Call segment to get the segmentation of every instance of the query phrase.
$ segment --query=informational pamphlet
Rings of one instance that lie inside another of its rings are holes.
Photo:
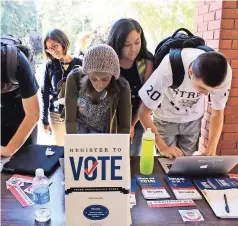
[[[193,186],[192,181],[185,177],[167,176],[166,174],[165,179],[172,190],[174,194],[177,199],[188,199],[197,200],[202,199],[202,197],[196,189],[194,185]]]
[[[161,199],[170,198],[170,196],[162,185],[158,178],[155,176],[154,175],[150,176],[144,176],[138,175],[137,177],[136,175],[137,181],[137,183],[141,189],[143,195],[145,199]]]

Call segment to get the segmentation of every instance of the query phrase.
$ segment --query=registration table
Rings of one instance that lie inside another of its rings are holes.
[[[148,208],[146,201],[143,197],[139,187],[137,185],[136,192],[136,197],[137,205],[132,208],[131,211],[133,226],[180,226],[184,225],[209,226],[238,226],[238,219],[218,219],[215,215],[204,198],[198,201],[195,201],[196,205],[195,207],[183,207],[161,208]],[[1,173],[1,226],[21,226],[42,225],[35,222],[34,215],[33,206],[24,208],[20,205],[13,195],[6,189],[6,181],[13,175]],[[61,226],[65,225],[64,193],[64,187],[63,183],[64,177],[61,168],[58,168],[49,179],[53,181],[50,187],[51,206],[52,208],[51,221],[44,225]],[[188,222],[184,223],[178,211],[183,209],[198,209],[201,213],[205,220],[201,222]],[[172,199],[176,199],[164,179],[164,173],[156,158],[155,160],[154,173],[160,180]],[[131,175],[132,177],[139,174],[139,157],[131,157]],[[231,172],[234,173],[238,173],[238,166]],[[238,202],[237,207],[238,209]]]

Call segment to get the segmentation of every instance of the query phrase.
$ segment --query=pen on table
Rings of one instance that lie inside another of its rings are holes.
[[[229,208],[226,194],[224,194],[225,208],[226,212],[229,213],[230,213],[230,212]]]

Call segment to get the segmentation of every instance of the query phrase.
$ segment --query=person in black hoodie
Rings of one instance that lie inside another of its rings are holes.
[[[44,40],[44,52],[49,61],[47,62],[45,67],[43,83],[41,88],[43,104],[42,121],[44,129],[46,133],[51,133],[53,129],[56,145],[64,146],[65,125],[64,121],[60,116],[64,108],[64,90],[65,89],[61,90],[62,85],[58,85],[65,82],[68,75],[71,70],[77,65],[82,65],[82,61],[78,58],[72,57],[69,53],[70,42],[68,38],[64,32],[58,29],[53,29],[52,31],[48,32]],[[50,112],[50,121],[48,116],[48,112]]]

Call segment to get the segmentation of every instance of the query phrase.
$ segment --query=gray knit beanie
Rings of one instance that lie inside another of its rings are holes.
[[[119,59],[116,53],[113,48],[108,45],[104,44],[99,44],[91,47],[86,53],[83,60],[83,74],[87,74],[91,72],[107,72],[109,73],[117,79],[119,78],[120,72],[120,68]]]

